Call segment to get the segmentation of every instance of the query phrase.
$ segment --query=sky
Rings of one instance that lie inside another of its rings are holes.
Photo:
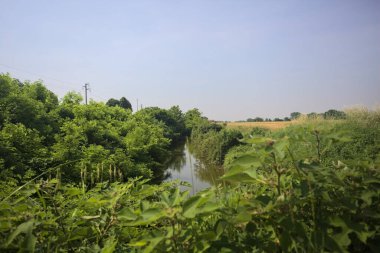
[[[142,107],[155,106],[167,108],[178,104],[183,111],[198,107],[208,118],[216,120],[242,120],[255,117],[271,118],[289,116],[291,112],[297,111],[305,113],[326,111],[332,108],[340,110],[359,105],[373,108],[380,105],[380,0],[320,0],[316,1],[294,0],[234,0],[150,1],[136,0],[132,1],[38,0],[0,0],[0,73],[8,72],[17,79],[35,81],[41,78],[47,87],[61,97],[69,91],[83,92],[82,86],[86,83],[90,84],[89,98],[99,101],[125,96],[136,110],[137,98]]]

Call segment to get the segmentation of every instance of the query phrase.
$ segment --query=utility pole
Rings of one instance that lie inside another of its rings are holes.
[[[85,90],[85,104],[87,105],[88,104],[87,99],[87,93],[89,89],[89,84],[87,83],[83,86]]]
[[[137,112],[139,108],[138,107],[138,98],[137,101],[136,112]]]

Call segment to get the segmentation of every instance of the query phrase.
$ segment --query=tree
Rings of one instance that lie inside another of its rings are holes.
[[[113,98],[109,99],[106,103],[107,106],[113,107],[115,106],[119,106],[125,109],[129,109],[132,110],[132,106],[130,102],[124,97],[123,97],[119,100]]]
[[[290,115],[291,120],[293,120],[298,119],[301,115],[301,113],[299,112],[292,112]]]
[[[111,107],[118,106],[120,104],[119,100],[112,98],[110,99],[106,102],[106,105]]]
[[[54,109],[58,106],[58,99],[56,95],[45,87],[42,82],[43,81],[38,81],[31,84],[27,83],[22,87],[22,93],[24,94],[29,98],[31,98],[36,101],[43,103],[46,112],[48,112]]]
[[[202,121],[206,121],[205,120],[202,116],[201,112],[196,108],[189,110],[185,113],[184,119],[185,117],[185,125],[189,132],[191,132],[193,128],[199,125]]]
[[[318,114],[314,112],[310,112],[312,113],[308,113],[307,116],[309,119],[314,119],[318,117]]]
[[[247,119],[247,122],[262,122],[265,120],[263,118],[259,117],[255,117],[254,119],[250,118]]]
[[[79,105],[83,100],[83,98],[80,93],[74,91],[70,91],[63,97],[62,102],[63,105]]]
[[[334,109],[331,109],[327,111],[324,114],[324,118],[327,119],[343,119],[347,116],[346,115],[343,111],[339,111]]]
[[[119,101],[119,106],[125,109],[129,109],[132,110],[132,106],[130,102],[124,97],[122,97]]]
[[[23,176],[29,169],[40,172],[44,169],[47,164],[49,159],[47,154],[48,150],[43,144],[43,137],[39,135],[38,130],[26,128],[22,123],[13,124],[11,123],[6,123],[0,132],[0,169],[2,173],[8,169],[15,175],[17,174]]]

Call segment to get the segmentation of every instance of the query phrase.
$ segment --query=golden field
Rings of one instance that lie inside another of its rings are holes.
[[[275,130],[283,128],[295,123],[297,122],[291,121],[279,121],[277,122],[230,122],[226,123],[228,128],[243,129],[251,128],[255,127],[259,127],[266,128],[271,130]]]

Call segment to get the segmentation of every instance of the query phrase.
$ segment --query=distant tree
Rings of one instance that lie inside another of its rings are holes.
[[[69,92],[64,96],[62,100],[62,104],[67,105],[79,105],[83,100],[83,98],[80,93],[72,91],[70,92]]]
[[[285,116],[284,121],[290,121],[292,120],[288,117],[286,117]]]
[[[310,112],[312,113],[307,114],[307,117],[310,119],[317,118],[318,116],[318,114],[314,112]]]
[[[279,118],[276,117],[276,119],[275,117],[273,121],[285,121],[283,119]]]
[[[107,101],[106,104],[108,106],[114,107],[115,106],[119,106],[125,109],[129,109],[132,110],[132,106],[130,102],[124,97],[123,97],[119,100],[112,98]]]
[[[111,106],[112,107],[120,105],[120,101],[116,99],[112,98],[110,99],[106,102],[107,107],[108,106]]]
[[[343,119],[347,116],[346,115],[343,111],[339,111],[334,109],[331,109],[327,111],[324,114],[324,118],[327,119]]]
[[[195,127],[201,123],[203,121],[205,121],[202,116],[201,112],[196,108],[193,109],[189,110],[185,113],[185,115],[184,116],[186,128],[190,131]]]
[[[119,106],[125,109],[129,109],[132,110],[132,106],[130,102],[124,97],[122,97],[119,101]]]
[[[263,118],[259,117],[254,117],[256,118],[251,119],[253,118],[249,118],[248,117],[247,122],[262,122],[265,120]]]
[[[266,117],[265,122],[271,122],[272,120],[273,119],[267,118]]]
[[[290,115],[291,120],[293,120],[298,119],[301,115],[301,113],[299,112],[292,112]]]

